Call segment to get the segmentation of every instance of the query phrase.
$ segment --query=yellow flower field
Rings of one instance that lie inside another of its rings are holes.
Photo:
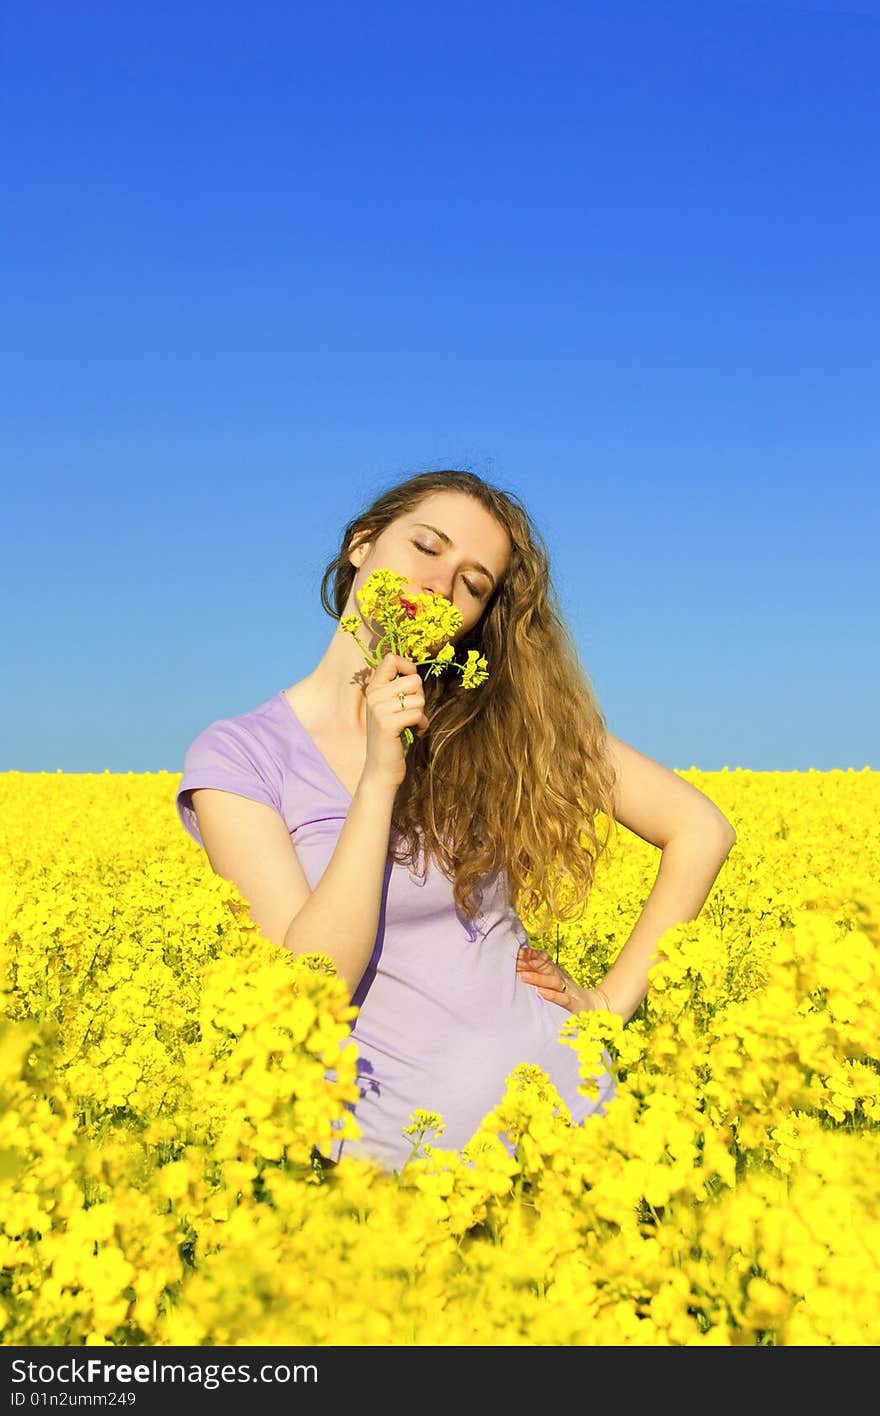
[[[3,1010],[0,1033],[0,1336],[3,1345],[877,1345],[880,1339],[880,831],[880,772],[862,771],[681,773],[721,807],[739,835],[699,919],[669,931],[648,998],[628,1024],[602,1011],[561,1020],[563,1038],[579,1052],[585,1087],[602,1045],[610,1047],[620,1084],[607,1114],[573,1128],[545,1076],[529,1066],[516,1070],[464,1156],[442,1150],[442,1117],[412,1117],[413,1158],[396,1179],[356,1160],[322,1168],[315,1151],[354,1094],[354,1048],[340,1049],[352,1016],[341,987],[319,957],[296,960],[258,933],[234,887],[219,878],[176,820],[176,774],[2,774],[3,874],[0,884]],[[627,936],[652,885],[660,854],[621,827],[583,920],[539,937],[583,983],[595,981]],[[515,1160],[497,1138],[502,1129],[518,1139]]]

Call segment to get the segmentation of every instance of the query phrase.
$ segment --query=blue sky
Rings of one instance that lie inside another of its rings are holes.
[[[611,731],[672,769],[879,769],[876,557],[880,455],[880,198],[878,184],[880,5],[821,3],[583,3],[261,3],[8,0],[0,13],[2,425],[6,690],[0,703],[0,771],[180,772],[188,743],[211,721],[248,710],[311,671],[336,629],[319,604],[319,579],[346,522],[392,481],[431,467],[467,467],[519,496],[546,540],[558,594]]]

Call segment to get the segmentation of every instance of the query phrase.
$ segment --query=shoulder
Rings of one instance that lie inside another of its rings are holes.
[[[212,788],[244,796],[271,806],[282,813],[284,767],[280,733],[269,709],[271,701],[240,714],[215,720],[199,733],[187,748],[176,797],[178,814],[185,828],[198,839],[192,803],[192,792],[197,789]]]
[[[278,699],[277,695],[256,707],[234,715],[216,719],[198,733],[187,748],[186,759],[215,751],[239,754],[246,752],[274,755],[282,738],[279,724]]]

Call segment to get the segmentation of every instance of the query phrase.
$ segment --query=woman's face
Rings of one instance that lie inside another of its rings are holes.
[[[348,554],[357,571],[345,613],[360,613],[356,597],[370,573],[382,567],[406,576],[403,594],[441,594],[462,613],[462,627],[453,637],[456,642],[479,621],[494,590],[506,572],[511,552],[510,537],[505,529],[480,503],[465,493],[451,490],[429,494],[415,508],[397,518],[373,541],[363,543]]]

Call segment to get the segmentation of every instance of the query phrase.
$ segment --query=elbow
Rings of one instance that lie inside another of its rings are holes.
[[[705,847],[720,851],[723,859],[727,856],[737,840],[736,830],[726,816],[719,812],[703,816],[690,827],[687,833],[692,840],[696,839]]]
[[[737,834],[735,829],[726,817],[722,817],[718,825],[718,832],[722,850],[725,858],[727,856],[735,843],[737,839]]]

